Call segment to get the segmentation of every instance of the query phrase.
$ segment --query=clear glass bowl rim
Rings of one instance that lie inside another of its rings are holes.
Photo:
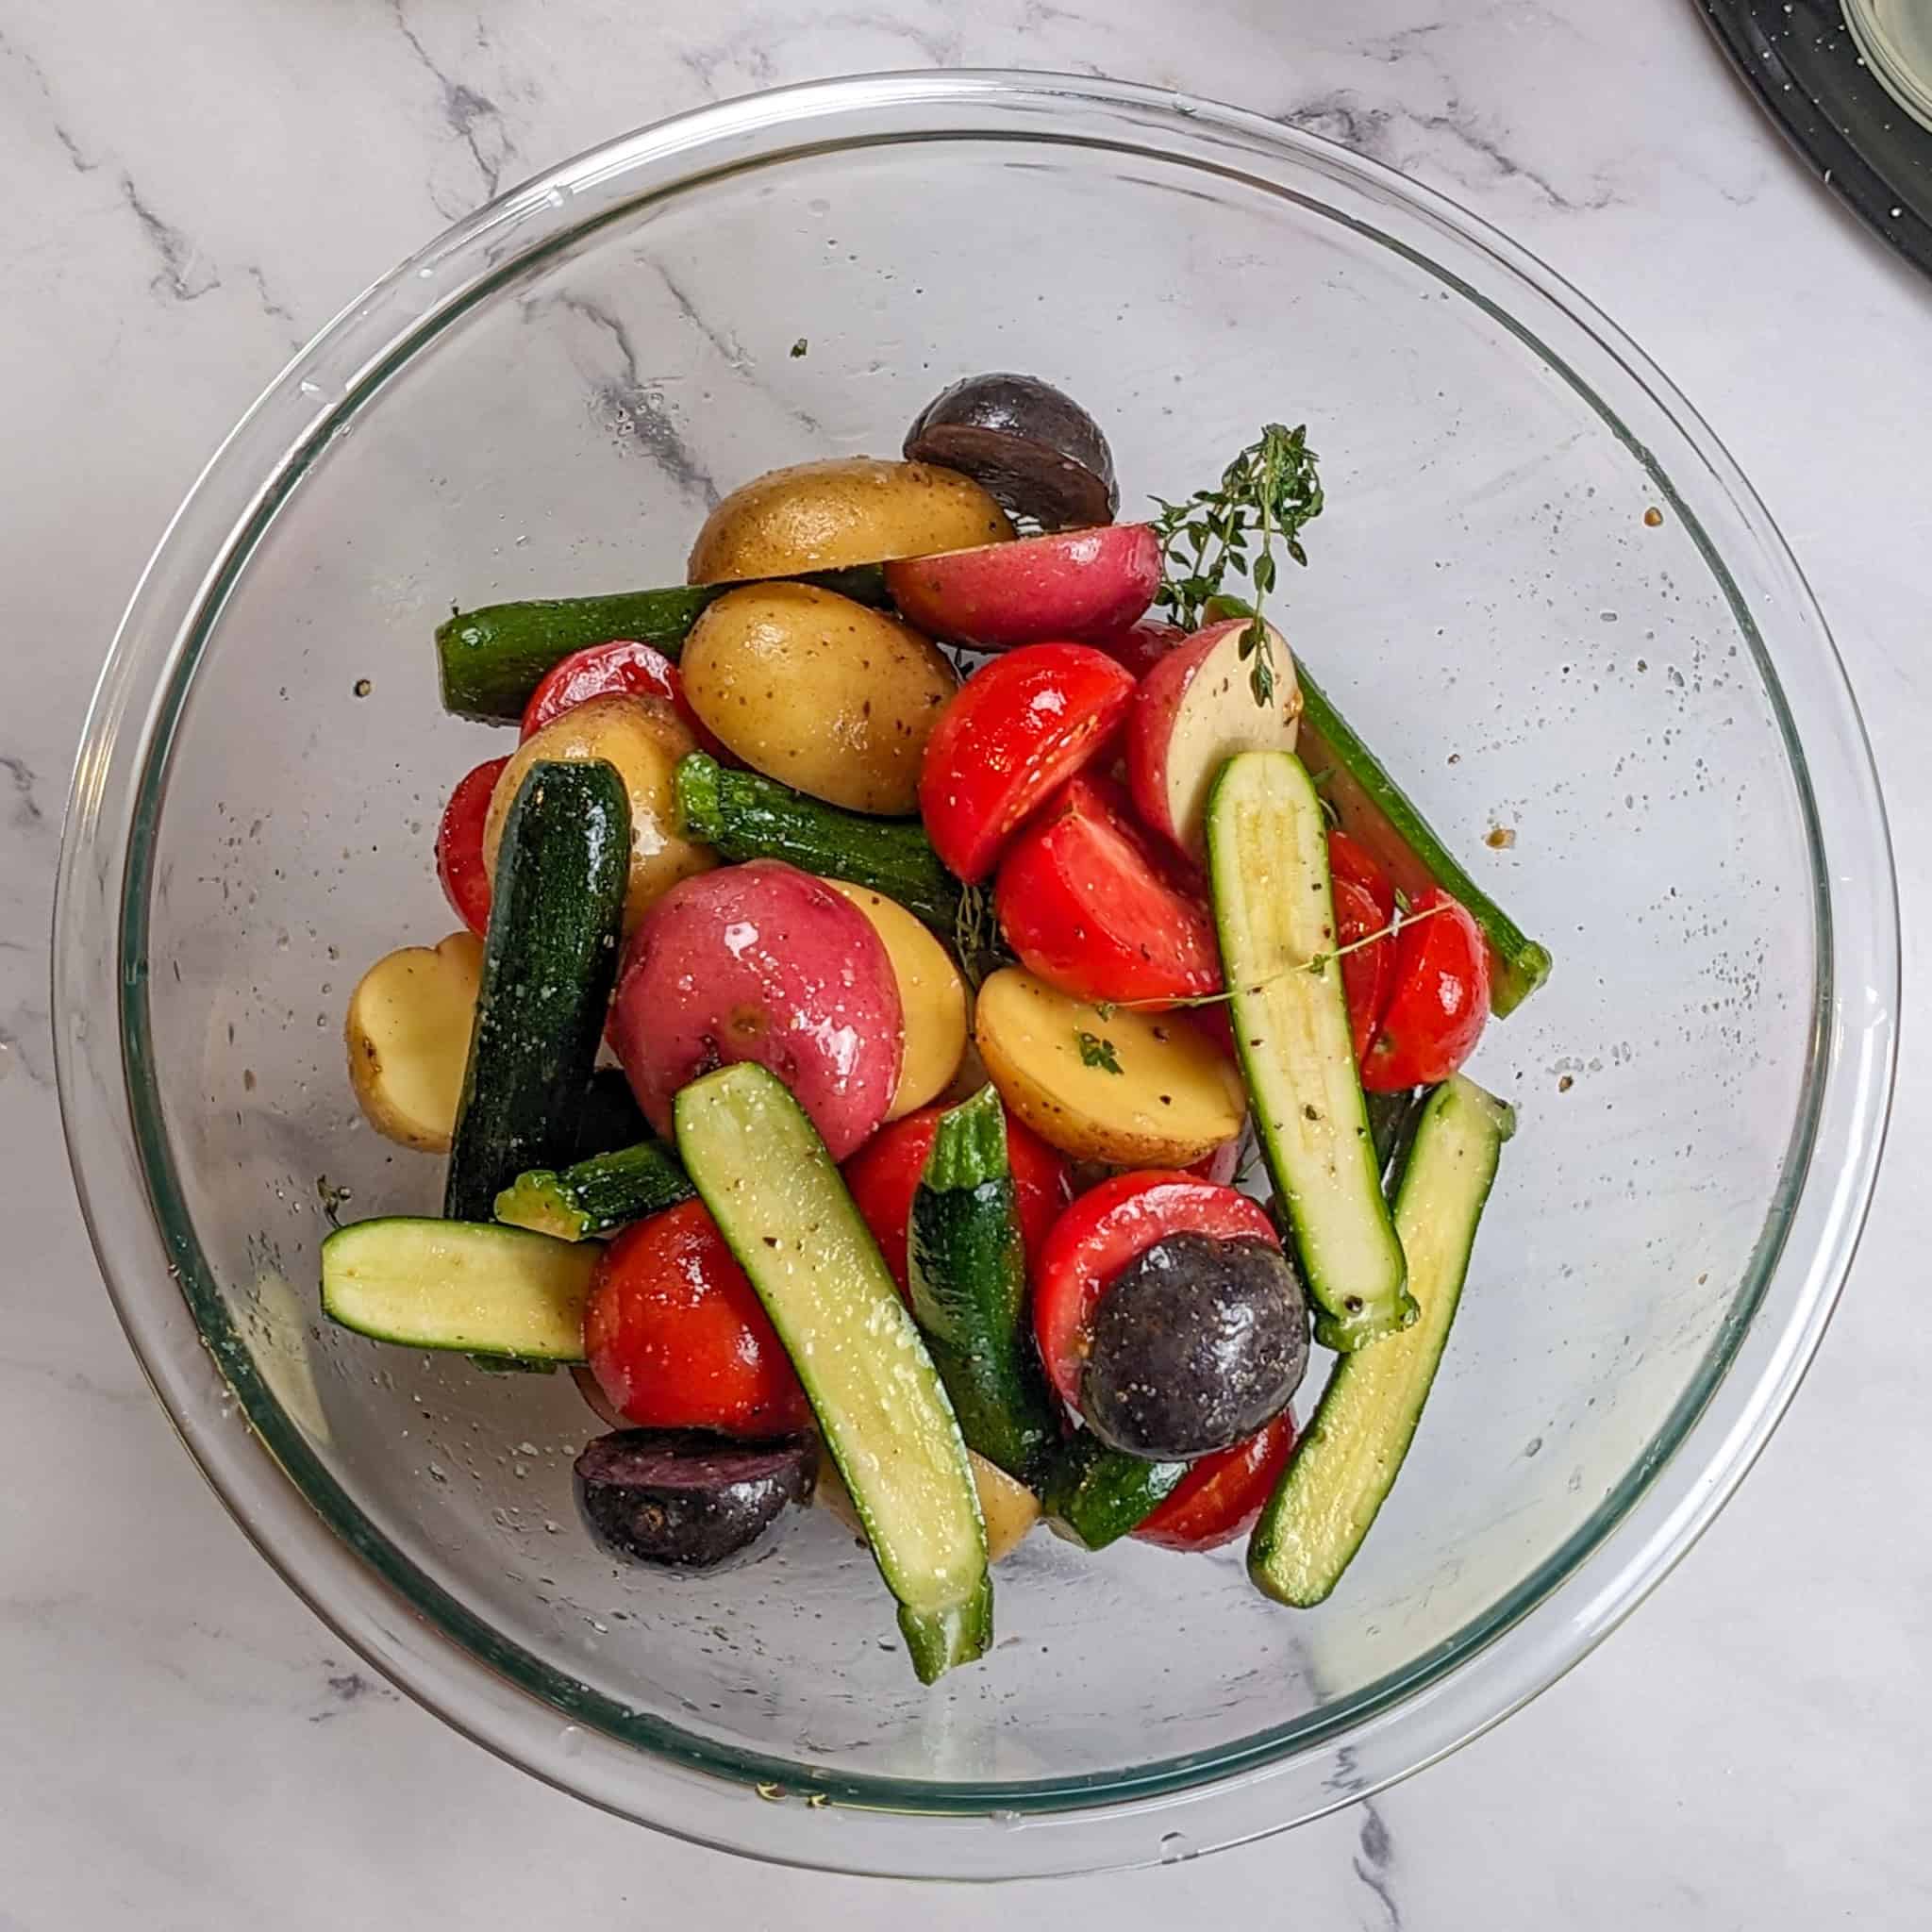
[[[83,734],[68,808],[55,915],[54,1008],[58,1082],[77,1191],[109,1294],[154,1389],[206,1477],[265,1557],[346,1642],[430,1709],[508,1760],[602,1807],[691,1840],[778,1862],[909,1876],[1007,1877],[1150,1862],[1253,1838],[1323,1813],[1434,1761],[1528,1701],[1610,1631],[1690,1546],[1760,1452],[1814,1354],[1854,1255],[1881,1155],[1894,1065],[1900,936],[1890,842],[1868,741],[1823,616],[1770,518],[1712,432],[1635,344],[1541,262],[1443,197],[1330,142],[1248,113],[1160,90],[1079,76],[958,69],[815,82],[707,107],[608,143],[519,187],[452,228],[348,307],[277,378],[218,451],[163,536],[115,638]],[[316,1459],[222,1324],[221,1303],[175,1193],[145,1054],[146,888],[173,730],[199,650],[252,543],[327,438],[450,319],[537,257],[652,198],[807,151],[927,138],[1075,142],[1140,149],[1216,171],[1287,168],[1355,181],[1486,257],[1528,308],[1580,332],[1648,405],[1642,441],[1527,327],[1437,269],[1551,362],[1645,464],[1661,495],[1699,529],[1672,477],[1690,473],[1738,526],[1790,640],[1774,658],[1715,546],[1702,542],[1777,706],[1812,839],[1817,960],[1814,1045],[1783,1190],[1724,1330],[1662,1432],[1584,1528],[1511,1597],[1412,1669],[1306,1723],[1196,1758],[1044,1787],[819,1777],[612,1707],[501,1640],[386,1543]],[[829,1797],[828,1805],[768,1802],[774,1787]]]

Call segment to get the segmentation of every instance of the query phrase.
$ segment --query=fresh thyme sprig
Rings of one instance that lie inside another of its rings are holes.
[[[1252,622],[1240,645],[1241,658],[1250,662],[1250,686],[1258,708],[1273,704],[1275,687],[1273,652],[1262,608],[1277,582],[1276,543],[1299,565],[1307,563],[1299,533],[1324,508],[1316,454],[1307,446],[1305,427],[1272,424],[1225,468],[1217,489],[1198,491],[1179,505],[1156,497],[1160,512],[1152,522],[1162,547],[1166,572],[1157,602],[1176,623],[1190,629],[1199,627],[1210,600],[1220,595],[1230,572],[1247,579],[1253,587]]]
[[[987,975],[1012,961],[1013,957],[1007,946],[993,908],[991,892],[983,886],[964,885],[961,889],[954,931],[955,950],[966,980],[975,993]]]

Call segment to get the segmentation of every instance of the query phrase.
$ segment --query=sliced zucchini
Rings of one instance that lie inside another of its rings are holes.
[[[1343,830],[1372,853],[1400,890],[1412,898],[1431,885],[1441,888],[1467,908],[1483,932],[1490,956],[1491,1006],[1497,1017],[1506,1016],[1547,978],[1553,962],[1547,947],[1528,938],[1474,881],[1414,806],[1308,675],[1305,664],[1298,667],[1304,705],[1297,748]]]
[[[694,1197],[695,1192],[675,1156],[661,1142],[649,1138],[631,1146],[592,1157],[561,1171],[534,1169],[524,1173],[495,1198],[495,1220],[572,1242],[599,1238]]]
[[[548,1364],[583,1361],[583,1314],[599,1249],[572,1245],[516,1228],[430,1218],[389,1217],[354,1224],[327,1236],[321,1247],[323,1309],[332,1320],[372,1339],[426,1350],[459,1351],[498,1361]]]
[[[679,1091],[674,1106],[678,1151],[696,1189],[759,1297],[803,1381],[828,1450],[853,1499],[882,1575],[899,1605],[899,1624],[922,1683],[986,1653],[993,1635],[986,1529],[964,1442],[947,1394],[881,1256],[814,1126],[783,1084],[760,1065],[743,1061],[705,1076]]]
[[[996,1091],[989,1085],[972,1099],[941,1115],[910,1212],[908,1278],[912,1307],[968,1445],[1022,1483],[1033,1485],[1061,1436],[1025,1322],[1026,1268],[1008,1154],[1005,1114]]]
[[[567,1166],[573,1156],[616,971],[619,935],[630,866],[630,813],[624,781],[614,767],[601,761],[541,761],[531,767],[508,812],[499,854],[476,1012],[446,1180],[444,1212],[450,1220],[488,1222],[498,1193],[526,1168]]]
[[[969,1449],[968,1456],[986,1528],[990,1563],[997,1566],[1024,1541],[1041,1515],[1040,1497],[986,1458]],[[814,1499],[863,1541],[865,1529],[835,1467],[827,1461],[821,1466]]]
[[[1253,1534],[1248,1557],[1251,1575],[1262,1591],[1290,1606],[1311,1607],[1330,1594],[1364,1539],[1405,1459],[1455,1316],[1478,1224],[1497,1170],[1501,1147],[1515,1129],[1510,1108],[1459,1074],[1436,1089],[1422,1111],[1402,1173],[1396,1201],[1396,1225],[1410,1263],[1410,1286],[1422,1307],[1419,1321],[1406,1332],[1338,1361],[1306,1433]]]
[[[1213,903],[1237,1043],[1263,1152],[1310,1292],[1318,1305],[1316,1340],[1346,1352],[1402,1328],[1415,1318],[1415,1306],[1405,1291],[1406,1265],[1381,1186],[1380,1168],[1357,1070],[1343,981],[1338,962],[1325,820],[1307,771],[1291,752],[1251,752],[1228,760],[1209,795],[1208,836]]]
[[[686,586],[575,598],[518,601],[455,612],[436,632],[442,703],[450,712],[487,723],[517,723],[541,678],[561,658],[584,647],[621,639],[649,642],[675,659],[688,633],[707,606],[735,585]],[[874,565],[821,574],[809,580],[866,605],[882,606],[888,602],[881,567]]]
[[[1191,1466],[1187,1461],[1142,1459],[1110,1448],[1084,1430],[1067,1441],[1054,1459],[1043,1490],[1042,1507],[1057,1528],[1087,1549],[1096,1551],[1135,1531],[1177,1487]]]

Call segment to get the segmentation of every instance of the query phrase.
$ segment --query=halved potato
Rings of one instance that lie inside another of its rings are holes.
[[[1125,749],[1128,776],[1137,811],[1145,824],[1172,839],[1199,862],[1205,862],[1207,803],[1211,787],[1228,759],[1244,751],[1294,749],[1303,702],[1292,656],[1283,636],[1267,625],[1274,691],[1268,707],[1256,704],[1252,662],[1241,651],[1254,621],[1241,617],[1209,626],[1162,656],[1143,675],[1129,720]]]
[[[1234,1066],[1208,1038],[1176,1013],[1144,1013],[1117,1006],[1107,1012],[1054,989],[1024,969],[1005,968],[990,976],[979,991],[974,1038],[991,1076],[1008,1108],[1045,1141],[1074,1158],[1127,1167],[1183,1167],[1199,1159],[1239,1133],[1246,1111],[1245,1091]]]
[[[769,472],[730,493],[710,512],[689,556],[688,579],[693,584],[790,575],[1006,541],[1016,534],[1008,516],[980,485],[958,472],[922,463],[857,457],[808,462]]]
[[[976,1452],[968,1452],[987,1533],[989,1561],[997,1563],[1018,1547],[1041,1518],[1041,1503],[1033,1491]]]
[[[466,931],[446,938],[434,947],[407,947],[388,954],[367,971],[352,993],[344,1029],[351,1085],[366,1119],[384,1137],[424,1152],[443,1153],[450,1147],[464,1078],[482,967],[483,943]]]
[[[683,838],[675,807],[675,770],[679,759],[698,748],[692,731],[667,698],[616,693],[592,698],[565,711],[523,742],[500,774],[491,799],[483,841],[484,862],[492,881],[508,811],[531,765],[541,760],[606,760],[617,769],[626,790],[631,818],[632,850],[624,917],[626,936],[652,903],[681,879],[710,869],[720,862],[713,849]]]
[[[824,883],[856,905],[871,924],[887,950],[898,986],[904,1024],[904,1043],[901,1074],[887,1118],[889,1123],[924,1107],[942,1092],[955,1078],[966,1051],[969,1031],[967,993],[959,973],[939,940],[906,908],[879,892],[844,881],[826,879]]]
[[[720,596],[700,617],[684,642],[679,668],[685,699],[709,731],[755,770],[827,802],[862,812],[898,816],[916,811],[918,781],[927,741],[959,681],[951,659],[898,618],[810,585],[783,583],[747,587]]]
[[[974,1451],[968,1452],[987,1534],[989,1562],[998,1563],[1019,1546],[1041,1516],[1039,1499],[1031,1491]],[[814,1498],[861,1541],[865,1532],[838,1469],[828,1456],[822,1458]]]

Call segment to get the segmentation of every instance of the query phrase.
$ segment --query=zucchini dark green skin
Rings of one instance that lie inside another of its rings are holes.
[[[1421,1086],[1390,1092],[1364,1093],[1365,1109],[1376,1156],[1386,1183],[1391,1180],[1406,1158],[1410,1141],[1432,1088]]]
[[[556,663],[578,649],[616,640],[645,641],[675,659],[693,623],[711,601],[741,585],[725,583],[630,591],[600,596],[514,602],[455,612],[436,632],[442,703],[448,711],[484,723],[517,723],[540,681]],[[812,575],[807,580],[862,603],[881,608],[888,603],[881,567],[871,565]]]
[[[816,801],[756,773],[726,770],[709,756],[694,752],[678,762],[675,778],[678,812],[687,837],[712,846],[732,862],[772,857],[818,876],[842,879],[895,900],[949,942],[955,939],[962,887],[941,862],[919,821],[872,818]]]
[[[498,1193],[526,1168],[567,1166],[573,1156],[615,975],[631,842],[628,795],[615,768],[602,761],[541,761],[530,769],[508,814],[499,854],[476,1012],[446,1180],[444,1214],[452,1220],[488,1223]]]
[[[1024,1323],[1025,1264],[1008,1161],[1004,1111],[996,1092],[990,1087],[941,1117],[910,1215],[908,1280],[912,1307],[968,1445],[1029,1488],[1036,1485],[1062,1435]]]
[[[1046,1474],[1041,1508],[1055,1524],[1089,1551],[1101,1549],[1136,1530],[1177,1487],[1191,1465],[1178,1460],[1149,1461],[1109,1448],[1085,1430],[1062,1444]]]
[[[606,1237],[627,1224],[694,1198],[696,1192],[674,1153],[653,1138],[628,1147],[591,1157],[561,1171],[539,1169],[525,1172],[494,1199],[495,1220],[570,1241]]]
[[[1298,661],[1297,675],[1304,703],[1297,749],[1343,831],[1362,844],[1386,870],[1396,887],[1412,897],[1432,884],[1448,892],[1471,913],[1483,932],[1490,957],[1491,1009],[1504,1018],[1546,979],[1553,962],[1548,948],[1529,939],[1474,881]]]

